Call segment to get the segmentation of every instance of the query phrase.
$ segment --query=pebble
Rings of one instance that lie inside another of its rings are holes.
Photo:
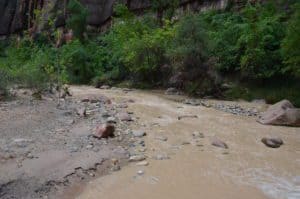
[[[140,175],[144,175],[145,171],[144,173],[144,170],[141,170],[137,171],[137,174]]]
[[[224,142],[218,139],[219,138],[214,138],[211,143],[212,145],[220,148],[228,149],[228,145]]]

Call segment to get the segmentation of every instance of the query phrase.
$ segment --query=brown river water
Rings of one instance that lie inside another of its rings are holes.
[[[132,99],[136,102],[129,105],[128,110],[133,112],[139,119],[139,126],[131,127],[145,130],[147,134],[144,138],[147,149],[146,153],[149,166],[137,166],[135,162],[124,167],[119,171],[94,180],[83,186],[71,188],[63,197],[67,198],[90,199],[142,199],[183,199],[197,199],[201,198],[218,199],[261,199],[265,198],[280,199],[300,199],[300,129],[291,127],[265,126],[257,123],[255,117],[238,116],[213,109],[200,106],[195,107],[183,104],[174,100],[167,99],[164,95],[153,92],[133,91],[125,94],[119,90],[100,90],[87,87],[72,87],[73,92],[77,95],[83,95],[87,93],[102,93],[115,100]],[[283,139],[284,145],[277,149],[268,148],[260,142],[261,138],[267,136],[277,136]],[[228,144],[229,149],[221,149],[211,145],[211,141],[215,136]],[[205,137],[200,139],[198,143],[193,143],[192,133],[196,131],[203,133]],[[244,106],[260,106],[257,104],[242,102],[223,102],[227,103],[238,103]],[[177,117],[183,115],[197,115],[199,118],[185,118],[179,121]],[[171,158],[164,160],[158,160],[152,158],[162,154]],[[169,139],[165,141],[158,140],[156,136],[164,136]],[[142,175],[137,174],[138,171],[143,171]]]

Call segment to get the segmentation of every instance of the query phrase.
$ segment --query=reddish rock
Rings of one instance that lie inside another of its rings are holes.
[[[219,138],[214,138],[211,143],[212,145],[220,148],[228,149],[228,145],[224,142],[218,139]]]
[[[110,124],[105,124],[97,127],[95,132],[94,132],[93,136],[97,138],[104,138],[113,137],[114,135],[115,128],[114,125]]]

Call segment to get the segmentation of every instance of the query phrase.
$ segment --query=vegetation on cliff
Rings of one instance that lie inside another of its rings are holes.
[[[191,13],[187,12],[182,16],[176,14],[177,1],[170,1],[166,6],[159,1],[154,4],[152,9],[141,17],[137,17],[122,5],[115,6],[115,16],[110,30],[97,36],[89,36],[86,30],[86,24],[87,10],[76,0],[71,0],[68,7],[71,16],[67,22],[67,28],[72,29],[74,34],[73,40],[57,48],[56,43],[58,32],[51,34],[42,33],[34,38],[27,33],[22,39],[12,39],[1,43],[0,64],[0,88],[4,89],[8,84],[17,83],[41,90],[53,83],[77,83],[116,84],[126,82],[129,86],[150,87],[174,86],[187,91],[192,94],[209,95],[216,95],[231,98],[265,98],[271,102],[284,98],[288,98],[300,106],[299,80],[300,76],[300,37],[299,33],[300,21],[300,8],[299,3],[290,3],[289,7],[285,8],[274,3],[260,4],[249,4],[238,12],[229,8],[224,11],[210,11],[199,13]],[[221,89],[223,83],[232,84],[227,91]],[[165,7],[169,8],[166,12]]]

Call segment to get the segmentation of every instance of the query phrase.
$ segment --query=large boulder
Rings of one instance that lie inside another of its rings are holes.
[[[258,120],[259,123],[267,125],[276,125],[293,126],[300,127],[300,109],[296,108],[287,100],[283,100],[269,107],[266,112],[263,113]]]

